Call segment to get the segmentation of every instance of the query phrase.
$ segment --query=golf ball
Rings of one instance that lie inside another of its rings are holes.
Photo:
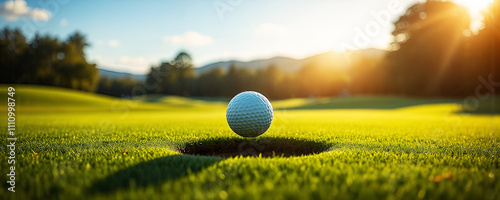
[[[236,95],[229,103],[227,108],[226,115],[227,121],[231,129],[237,134],[243,137],[256,137],[261,135],[268,130],[270,126],[273,119],[273,109],[271,104],[267,98],[261,94],[257,92],[251,91],[246,91]]]

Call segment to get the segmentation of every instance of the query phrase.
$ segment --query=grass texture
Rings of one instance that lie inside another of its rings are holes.
[[[500,120],[497,115],[461,113],[460,100],[446,99],[415,99],[392,97],[356,97],[336,99],[292,99],[272,102],[275,107],[275,115],[270,130],[260,137],[252,139],[242,138],[231,132],[225,120],[225,101],[190,98],[151,96],[128,100],[47,87],[15,85],[17,138],[16,145],[16,193],[7,192],[6,175],[2,176],[4,188],[0,189],[0,199],[385,199],[498,199],[500,188]],[[1,140],[0,164],[3,174],[8,173],[6,140]],[[0,105],[3,113],[1,118],[3,135],[7,135],[6,105]],[[0,97],[7,99],[6,86],[2,86]],[[247,153],[255,156],[237,156]]]

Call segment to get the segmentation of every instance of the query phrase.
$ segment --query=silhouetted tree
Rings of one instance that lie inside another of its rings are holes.
[[[195,75],[193,62],[191,56],[185,52],[180,52],[175,58],[172,65],[176,67],[172,69],[177,75],[177,80],[176,81],[178,85],[177,91],[175,93],[176,95],[189,96],[194,90],[194,85]]]
[[[118,97],[128,97],[132,95],[132,90],[133,92],[134,87],[139,86],[142,84],[138,81],[130,77],[122,78],[114,78],[104,77],[99,80],[98,88],[95,93],[97,93]]]
[[[194,66],[191,57],[185,52],[180,52],[172,61],[168,62],[164,62],[157,66],[153,66],[147,76],[146,80],[146,84],[156,86],[150,90],[154,92],[166,94],[175,95],[189,96],[196,89],[194,84],[195,80]]]
[[[256,86],[257,84],[255,80],[255,72],[247,69],[242,68],[238,68],[235,64],[231,64],[227,73],[225,80],[225,84],[227,88],[227,90],[225,96],[231,97],[241,92],[249,90],[258,90]]]
[[[0,64],[2,72],[0,76],[0,83],[19,83],[21,82],[20,78],[23,74],[23,70],[28,64],[26,58],[26,50],[29,48],[25,37],[19,29],[11,30],[5,27],[0,34]]]
[[[28,43],[20,30],[10,30],[6,27],[0,36],[0,61],[2,73],[1,83],[12,83],[37,84],[64,87],[86,91],[94,91],[98,80],[98,71],[95,64],[89,64],[86,60],[84,53],[84,48],[88,46],[84,36],[77,32],[70,36],[67,41],[61,42],[56,38],[49,35],[42,36],[38,34]]]
[[[500,61],[499,63],[500,55],[500,20],[500,2],[496,1],[489,7],[488,12],[484,12],[484,27],[479,33],[468,40],[464,50],[465,54],[463,57],[463,63],[468,66],[465,67],[464,74],[468,75],[466,80],[469,86],[466,90],[474,92],[478,85],[484,85],[485,83],[478,80],[482,78],[487,82],[490,88],[483,87],[483,90],[489,90],[486,92],[492,92],[500,95]]]
[[[392,33],[395,39],[393,45],[396,51],[389,53],[385,62],[387,71],[386,78],[387,82],[386,86],[393,93],[408,95],[440,95],[443,91],[439,88],[445,85],[455,85],[459,83],[454,78],[452,82],[445,78],[446,74],[454,70],[453,60],[457,58],[462,47],[464,35],[463,34],[470,26],[470,18],[466,9],[451,2],[447,1],[426,1],[428,2],[418,3],[410,7],[395,23],[395,29]]]
[[[274,65],[270,65],[264,69],[257,72],[256,78],[258,79],[260,91],[266,96],[270,97],[271,98],[283,98],[284,94],[282,89],[286,86],[282,85],[283,80],[285,75],[281,69]]]
[[[224,96],[226,87],[224,80],[226,74],[225,72],[222,68],[218,67],[210,71],[202,74],[197,78],[196,86],[197,90],[196,91],[196,95],[203,96],[217,97],[221,97]]]

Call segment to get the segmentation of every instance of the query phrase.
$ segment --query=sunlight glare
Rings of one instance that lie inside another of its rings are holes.
[[[493,0],[454,0],[454,2],[460,5],[466,7],[471,16],[471,31],[475,33],[477,33],[484,26],[482,21],[484,17],[483,16],[482,12],[486,11],[489,5],[493,4]]]

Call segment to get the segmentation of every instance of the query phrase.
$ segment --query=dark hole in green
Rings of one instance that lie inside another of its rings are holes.
[[[280,156],[285,157],[307,155],[315,154],[323,152],[329,149],[329,145],[319,142],[307,140],[280,138],[262,138],[254,139],[232,138],[217,138],[213,139],[201,140],[186,144],[178,149],[180,153],[185,154],[207,156],[230,157],[245,156],[258,156],[267,157]]]

